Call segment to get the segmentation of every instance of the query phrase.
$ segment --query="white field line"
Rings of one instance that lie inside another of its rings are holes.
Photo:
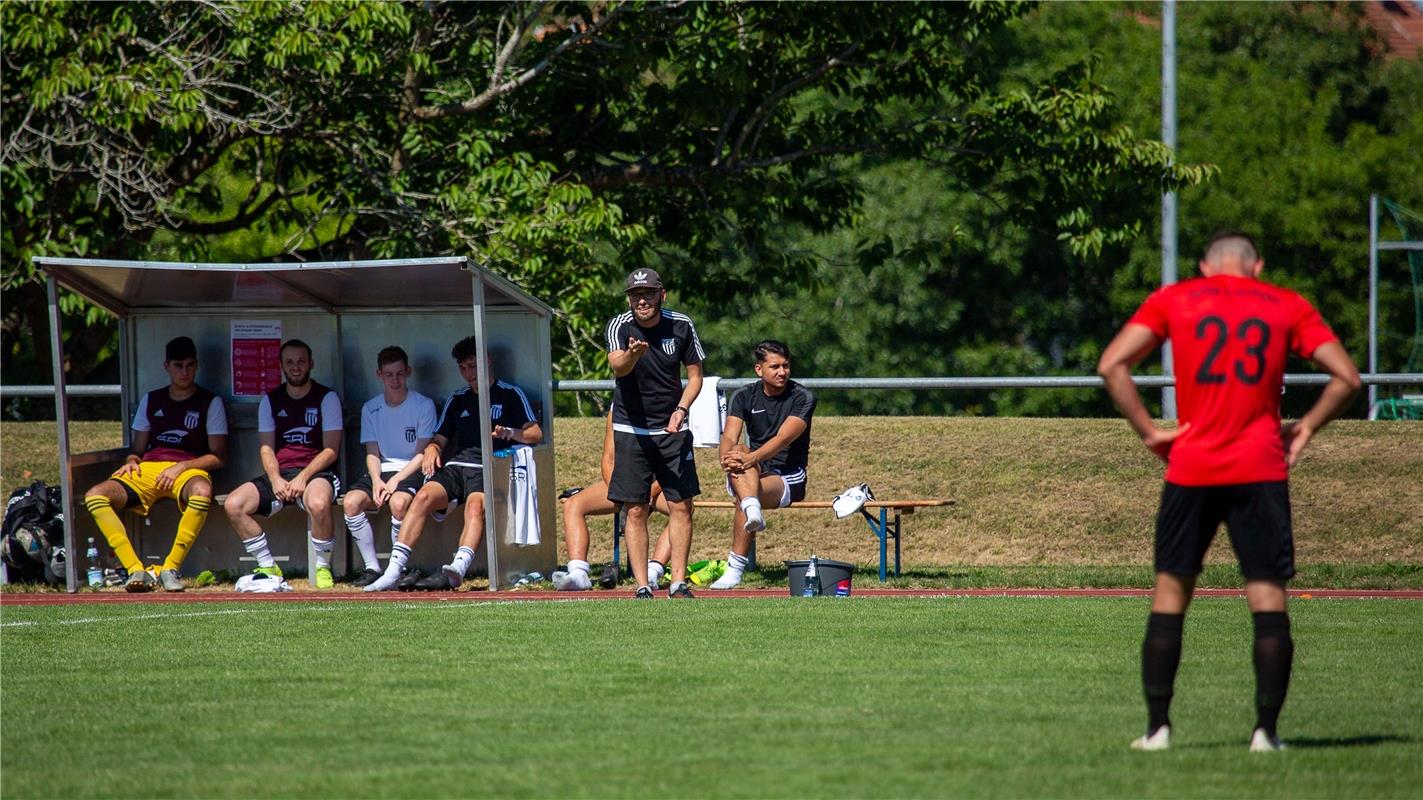
[[[348,604],[341,605],[298,607],[277,607],[186,612],[159,612],[128,616],[122,615],[110,617],[87,617],[46,622],[34,621],[13,621],[0,623],[0,628],[23,627],[46,625],[79,625],[101,623],[117,623],[131,621],[209,617],[233,615],[275,613],[324,613],[353,608]],[[420,609],[425,610],[518,604],[514,601],[486,601],[478,602],[433,604],[429,603],[393,603],[374,606],[406,610]]]

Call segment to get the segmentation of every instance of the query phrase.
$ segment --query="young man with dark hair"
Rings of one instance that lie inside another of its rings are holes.
[[[1281,750],[1276,728],[1291,674],[1293,646],[1286,606],[1286,583],[1295,572],[1287,478],[1312,436],[1343,411],[1360,387],[1360,378],[1347,352],[1310,303],[1293,292],[1258,280],[1264,265],[1248,235],[1233,233],[1214,238],[1200,263],[1201,277],[1158,289],[1147,299],[1104,351],[1098,369],[1114,401],[1148,449],[1168,463],[1155,532],[1155,588],[1142,651],[1142,678],[1148,713],[1146,733],[1130,744],[1137,750],[1168,750],[1172,731],[1168,714],[1181,652],[1183,622],[1206,552],[1222,521],[1226,524],[1244,578],[1247,603],[1253,615],[1256,722],[1249,748],[1253,753]],[[1181,425],[1168,431],[1153,423],[1131,379],[1131,368],[1167,340],[1171,341]],[[1316,404],[1299,420],[1281,427],[1278,409],[1288,354],[1311,359],[1331,375]]]
[[[756,346],[754,370],[760,381],[735,392],[728,407],[726,423],[719,447],[720,463],[727,476],[727,489],[737,503],[732,526],[732,544],[725,573],[709,588],[730,590],[739,584],[748,562],[747,555],[756,534],[765,528],[763,505],[779,509],[805,499],[810,434],[816,400],[811,392],[790,378],[791,360],[789,348],[778,340],[764,340]],[[750,445],[740,442],[744,428]]]
[[[334,542],[333,498],[340,492],[340,480],[331,468],[337,463],[343,431],[343,410],[337,392],[311,379],[313,363],[311,347],[301,340],[291,339],[281,345],[279,356],[285,382],[263,396],[258,408],[258,433],[263,474],[239,486],[229,494],[223,506],[233,528],[248,553],[258,561],[253,572],[281,578],[282,573],[271,552],[266,535],[254,517],[274,515],[288,503],[295,503],[310,516],[310,539],[316,559],[312,572],[312,585],[318,589],[330,589],[334,584],[329,562]]]
[[[365,592],[386,591],[396,588],[411,553],[431,515],[447,511],[453,505],[464,504],[463,526],[457,550],[451,563],[443,565],[439,572],[403,587],[427,591],[460,589],[484,534],[485,520],[482,441],[478,392],[483,387],[489,391],[492,445],[496,450],[520,444],[537,445],[542,439],[542,430],[523,391],[505,381],[481,382],[477,362],[477,344],[473,336],[460,340],[450,352],[467,386],[452,393],[444,405],[432,441],[425,446],[421,463],[426,480],[411,503],[385,572],[376,580],[363,588]]]
[[[423,461],[423,451],[433,438],[436,425],[436,410],[433,401],[424,395],[408,388],[407,382],[411,373],[408,356],[402,348],[391,345],[378,352],[376,374],[384,389],[362,406],[360,440],[365,448],[365,471],[354,482],[343,498],[345,523],[361,555],[365,570],[351,584],[363,588],[381,576],[372,527],[366,512],[379,509],[389,501],[392,545],[396,544],[404,514],[425,480],[420,468]]]
[[[659,482],[668,506],[672,549],[670,598],[692,598],[686,579],[686,567],[691,545],[693,499],[700,491],[690,433],[686,426],[690,405],[701,390],[704,355],[692,321],[685,315],[662,308],[667,294],[658,274],[652,269],[637,269],[627,276],[625,292],[630,310],[612,318],[606,327],[608,357],[614,376],[613,421],[615,460],[607,498],[627,508],[625,534],[639,599],[653,598],[648,575],[648,522],[653,481]],[[684,389],[679,378],[684,365],[689,383]]]
[[[126,588],[128,592],[149,592],[160,582],[165,591],[176,592],[185,589],[177,572],[204,524],[210,508],[213,491],[210,473],[222,467],[228,452],[228,429],[224,403],[219,396],[194,382],[198,364],[196,346],[191,338],[183,336],[170,340],[165,347],[164,368],[171,380],[168,386],[150,391],[140,399],[132,424],[132,445],[124,465],[85,494],[84,503],[129,576]],[[115,510],[131,508],[146,516],[153,504],[166,497],[174,499],[182,511],[173,545],[156,578],[142,565]]]

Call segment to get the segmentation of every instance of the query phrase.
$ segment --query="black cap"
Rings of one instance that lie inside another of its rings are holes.
[[[177,361],[192,358],[196,358],[197,354],[195,343],[190,337],[180,336],[169,341],[165,348],[165,361]]]
[[[635,270],[629,274],[626,280],[626,292],[648,288],[660,290],[664,288],[659,275],[655,270],[644,268]]]

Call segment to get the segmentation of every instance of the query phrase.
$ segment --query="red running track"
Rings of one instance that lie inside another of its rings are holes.
[[[545,600],[573,601],[633,599],[630,590],[598,590],[585,592],[519,591],[411,592],[368,593],[351,591],[307,591],[265,594],[212,591],[173,593],[128,594],[122,592],[40,593],[0,593],[0,606],[40,606],[130,603],[144,604],[250,602],[313,602],[372,601],[428,602],[471,601],[503,602]],[[1020,588],[964,589],[893,589],[871,588],[854,590],[854,597],[1033,597],[1056,598],[1079,597],[1150,597],[1150,589],[1042,589]],[[1423,600],[1423,590],[1293,589],[1289,594],[1296,600],[1323,598]],[[785,589],[740,589],[724,591],[701,590],[697,598],[776,598],[789,596]],[[1243,597],[1243,589],[1197,589],[1196,597]]]

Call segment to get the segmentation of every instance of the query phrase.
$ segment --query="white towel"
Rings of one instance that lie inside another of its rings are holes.
[[[541,541],[541,528],[538,510],[537,477],[533,448],[526,445],[512,447],[509,489],[509,509],[505,542],[528,547],[538,545]]]
[[[700,392],[691,405],[689,413],[689,423],[693,438],[693,446],[700,448],[718,447],[724,426],[725,412],[722,398],[718,388],[719,377],[704,377]]]

